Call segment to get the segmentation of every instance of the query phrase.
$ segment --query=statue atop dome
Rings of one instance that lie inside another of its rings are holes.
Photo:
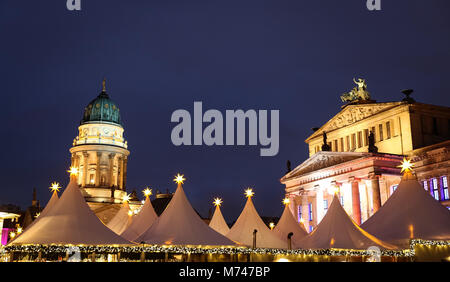
[[[342,94],[341,97],[342,102],[350,102],[369,101],[370,99],[370,94],[367,90],[367,85],[365,79],[360,78],[359,77],[357,81],[354,77],[353,81],[357,86],[355,87],[349,92]]]

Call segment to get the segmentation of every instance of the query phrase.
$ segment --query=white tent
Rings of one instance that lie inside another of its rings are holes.
[[[350,218],[342,207],[336,194],[326,214],[313,232],[303,239],[298,242],[295,246],[296,248],[309,249],[348,249],[365,250],[372,246],[376,246],[382,249],[396,249],[397,247],[389,244],[380,240],[362,229]]]
[[[83,197],[76,182],[76,176],[71,176],[70,182],[61,197],[45,216],[41,218],[32,227],[28,229],[10,244],[82,244],[89,245],[124,244],[131,244],[131,243],[113,232],[105,226],[88,206]]]
[[[444,239],[446,240],[450,239],[450,212],[430,195],[410,172],[406,172],[403,176],[399,185],[395,191],[380,209],[361,226],[363,228],[369,232],[386,241],[406,247],[409,245],[409,239],[415,238],[417,239],[440,240]]]
[[[154,222],[158,217],[152,205],[149,197],[147,195],[145,202],[143,206],[137,215],[133,217],[133,219],[131,223],[122,234],[119,234],[123,237],[130,241],[134,241],[148,229]]]
[[[143,242],[151,244],[180,245],[235,245],[235,243],[209,227],[198,215],[192,207],[185,195],[182,185],[179,182],[176,192],[168,205],[162,214],[156,220],[151,227],[135,240],[137,242]]]
[[[243,210],[235,223],[227,234],[226,236],[232,240],[243,244],[252,248],[253,244],[253,234],[254,230],[257,230],[256,235],[256,248],[286,248],[288,247],[287,243],[282,240],[273,232],[267,227],[260,217],[255,208],[251,199],[251,196],[248,195],[246,204]]]
[[[298,223],[295,219],[290,210],[286,204],[282,215],[276,226],[272,231],[277,234],[280,238],[288,244],[288,234],[292,232],[294,234],[291,238],[291,243],[293,247],[296,243],[308,235],[305,228],[302,223]]]
[[[117,234],[119,235],[125,231],[126,229],[131,223],[133,219],[133,215],[130,211],[129,205],[127,201],[128,200],[124,200],[120,209],[107,225],[108,229],[109,228]]]
[[[51,197],[49,201],[45,207],[40,213],[38,217],[25,229],[25,231],[29,229],[35,224],[42,218],[46,216],[49,212],[55,205],[59,199],[59,197],[57,191],[58,190],[54,190]]]
[[[221,212],[220,205],[221,204],[216,204],[216,206],[214,214],[209,224],[209,228],[210,227],[221,234],[225,236],[230,230]]]

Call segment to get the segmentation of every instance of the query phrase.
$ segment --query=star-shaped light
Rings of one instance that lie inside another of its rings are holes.
[[[178,184],[183,184],[186,179],[185,180],[184,175],[180,175],[179,172],[175,177],[173,181],[177,183]]]
[[[77,175],[79,171],[78,172],[78,168],[72,166],[68,171],[70,174],[71,175]]]
[[[17,229],[17,233],[20,234],[22,233],[23,229],[22,227],[18,226]]]
[[[254,194],[253,190],[251,189],[253,188],[248,188],[245,190],[245,194],[247,198],[251,198]]]
[[[58,184],[60,183],[54,182],[53,182],[49,188],[53,191],[59,192],[59,189],[62,187]]]
[[[213,202],[214,205],[218,207],[220,207],[223,201],[221,201],[223,200],[219,198],[215,198]]]
[[[40,216],[40,212],[38,212],[37,214],[36,212],[35,218],[38,218]]]
[[[133,215],[133,211],[131,210],[128,211],[128,216],[132,216]]]
[[[282,202],[283,202],[284,205],[286,205],[290,204],[290,199],[288,198],[284,198]]]
[[[407,160],[406,158],[403,158],[402,164],[396,167],[402,168],[401,169],[401,173],[406,172],[410,172],[412,171],[412,167],[415,165],[411,163],[411,160]]]
[[[147,197],[151,196],[152,194],[152,189],[149,189],[147,186],[146,189],[143,190],[144,196]]]
[[[10,232],[10,234],[9,234],[11,239],[15,238],[16,237],[16,233],[14,232]]]
[[[126,195],[128,194],[124,195],[122,199],[124,203],[125,202],[128,202],[130,199],[131,198],[130,195]]]
[[[276,225],[272,222],[270,222],[269,226],[272,231],[273,229],[275,226]]]

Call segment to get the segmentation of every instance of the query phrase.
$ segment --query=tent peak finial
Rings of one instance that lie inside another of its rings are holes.
[[[213,204],[217,207],[220,207],[222,203],[223,202],[221,198],[214,198]]]
[[[187,180],[183,177],[185,176],[178,173],[175,177],[173,181],[177,183],[178,184],[184,184],[184,181]]]
[[[247,198],[252,198],[250,197],[254,196],[254,194],[253,189],[249,187],[249,189],[248,187],[245,191],[245,194]]]

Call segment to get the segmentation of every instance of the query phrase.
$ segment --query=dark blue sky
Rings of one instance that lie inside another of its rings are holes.
[[[46,203],[50,195],[48,187],[52,180],[66,185],[68,179],[66,171],[70,163],[69,151],[85,106],[100,92],[102,78],[106,76],[108,93],[120,107],[130,151],[128,175],[128,190],[141,189],[147,185],[159,190],[174,189],[173,175],[181,171],[187,178],[185,190],[194,207],[206,216],[214,196],[224,197],[223,212],[227,220],[232,221],[237,217],[245,201],[243,189],[252,185],[256,193],[254,202],[261,215],[279,216],[282,209],[283,186],[278,182],[284,173],[287,158],[295,166],[307,158],[307,148],[304,141],[312,132],[310,128],[321,125],[339,111],[341,104],[339,96],[353,87],[352,77],[365,77],[372,97],[379,101],[401,100],[403,88],[415,88],[413,96],[417,101],[449,106],[450,24],[448,0],[416,1],[408,0],[382,1],[382,11],[372,13],[365,8],[365,0],[327,1],[265,1],[261,0],[145,1],[82,0],[82,12],[67,11],[63,0],[30,1],[2,0],[0,4],[0,64],[1,122],[0,203],[15,203],[24,207],[30,205],[32,188],[36,186],[41,203]],[[203,101],[203,109],[280,109],[280,151],[276,157],[259,157],[259,147],[193,146],[174,147],[170,139],[172,112],[177,109],[193,110],[193,101]]]

